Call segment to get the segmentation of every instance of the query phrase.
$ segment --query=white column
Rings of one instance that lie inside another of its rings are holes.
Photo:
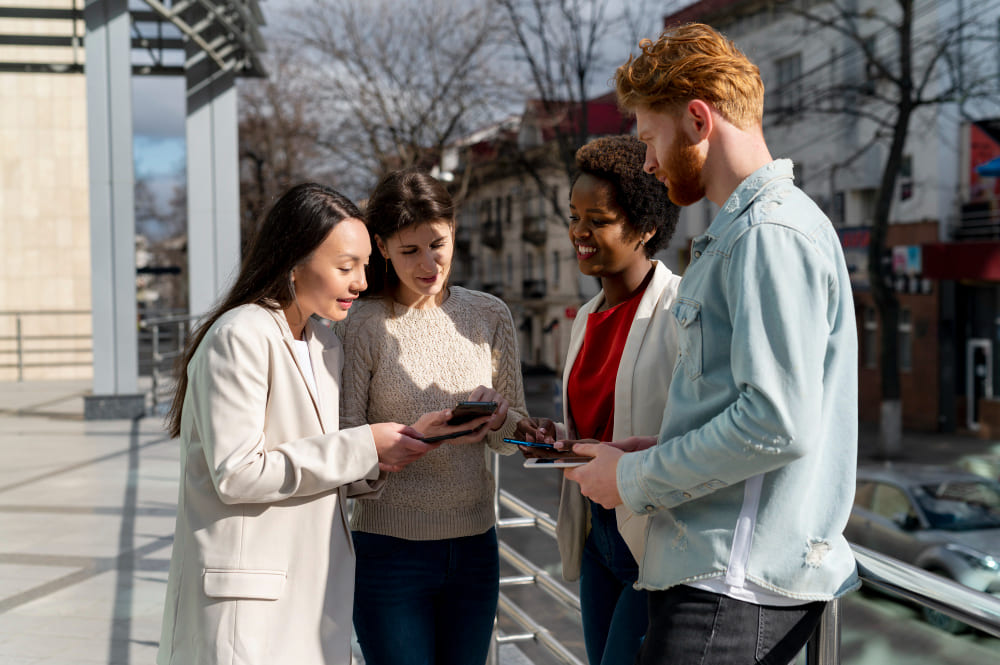
[[[137,324],[135,255],[134,180],[132,144],[131,63],[130,21],[127,0],[87,0],[85,7],[86,36],[85,41],[90,204],[94,384],[92,397],[85,400],[85,417],[90,418],[124,418],[141,416],[144,409],[144,397],[138,393]]]
[[[240,259],[239,186],[237,95],[233,73],[219,72],[214,62],[190,46],[188,52],[186,138],[187,142],[188,250],[189,289],[189,304],[191,314],[203,314],[230,288],[238,270]]]

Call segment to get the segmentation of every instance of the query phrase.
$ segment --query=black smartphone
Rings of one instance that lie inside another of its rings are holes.
[[[498,402],[479,402],[463,401],[452,409],[452,418],[446,423],[449,425],[459,425],[484,416],[489,416],[496,412],[498,406]]]

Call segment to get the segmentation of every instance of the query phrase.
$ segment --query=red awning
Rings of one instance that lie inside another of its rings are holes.
[[[922,275],[926,278],[945,280],[965,280],[1000,281],[1000,242],[996,241],[971,242],[926,244],[922,246]]]

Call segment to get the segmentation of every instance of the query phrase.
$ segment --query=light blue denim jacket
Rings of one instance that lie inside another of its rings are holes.
[[[692,260],[683,277],[673,311],[677,321],[680,348],[657,446],[623,456],[617,468],[619,495],[633,512],[650,515],[638,587],[659,590],[697,580],[720,578],[739,588],[748,580],[781,595],[806,601],[835,598],[858,586],[855,562],[843,533],[854,496],[857,441],[857,335],[851,287],[838,235],[824,214],[792,181],[792,162],[779,159],[758,169],[732,193],[706,233],[692,242]]]

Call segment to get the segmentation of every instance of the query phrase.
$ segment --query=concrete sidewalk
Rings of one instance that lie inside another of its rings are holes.
[[[0,663],[7,665],[149,665],[155,660],[173,533],[179,469],[177,444],[167,438],[157,417],[133,421],[83,421],[83,396],[89,393],[90,381],[0,383],[0,607]],[[999,442],[958,435],[908,433],[904,436],[906,461],[946,463],[964,456],[1000,454]],[[878,457],[875,428],[863,428],[860,447],[862,462]],[[529,663],[513,644],[501,646],[502,664]]]
[[[91,381],[0,383],[0,592],[0,664],[9,665],[150,665],[155,662],[174,528],[179,475],[179,448],[165,435],[160,418],[107,421],[83,421],[83,396],[90,393]],[[499,652],[502,665],[531,665],[515,645],[503,644]],[[364,665],[355,644],[355,665]]]

